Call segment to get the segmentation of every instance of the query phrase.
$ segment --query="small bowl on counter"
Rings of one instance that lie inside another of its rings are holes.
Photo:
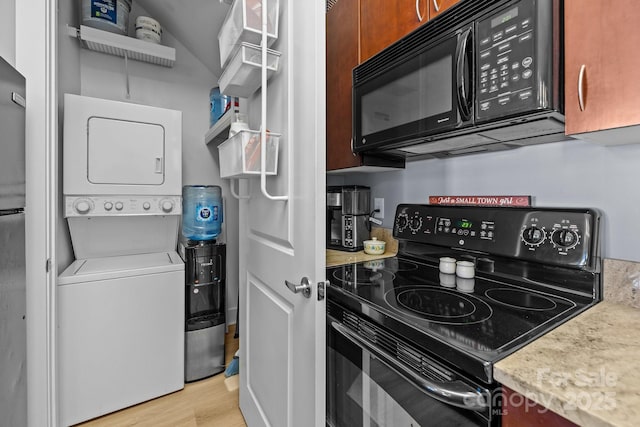
[[[373,255],[381,255],[385,253],[386,245],[385,241],[378,240],[374,236],[371,240],[367,240],[363,241],[364,251],[366,254]]]

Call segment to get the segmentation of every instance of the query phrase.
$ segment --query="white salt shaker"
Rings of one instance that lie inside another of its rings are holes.
[[[457,261],[455,271],[456,275],[462,278],[472,278],[475,276],[475,272],[474,263],[469,261]]]
[[[449,257],[442,257],[438,260],[440,261],[439,266],[440,273],[441,272],[447,274],[452,274],[456,273],[456,259]]]

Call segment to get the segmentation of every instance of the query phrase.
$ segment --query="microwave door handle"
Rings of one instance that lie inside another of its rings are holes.
[[[426,395],[446,404],[469,410],[479,411],[485,409],[488,405],[487,397],[482,393],[462,382],[457,380],[449,382],[438,382],[426,379],[414,372],[409,368],[399,363],[386,351],[356,335],[338,322],[332,321],[331,326],[338,332],[354,344],[364,350],[370,353],[392,370],[415,386]]]
[[[466,61],[471,38],[471,28],[469,28],[459,37],[456,51],[457,55],[456,66],[457,85],[458,105],[462,120],[467,122],[471,117],[471,92],[470,88],[471,84],[471,78],[465,75],[465,63]],[[470,67],[472,64],[466,64]]]

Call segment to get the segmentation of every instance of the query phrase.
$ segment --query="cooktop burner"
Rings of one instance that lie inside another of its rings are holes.
[[[489,299],[496,302],[513,308],[520,309],[543,311],[552,310],[557,307],[557,303],[551,299],[543,295],[535,294],[526,291],[515,289],[501,288],[499,289],[491,289],[486,291],[485,294]]]
[[[415,314],[419,318],[442,324],[468,324],[481,322],[489,318],[492,313],[490,306],[480,299],[472,295],[467,295],[443,288],[419,287],[407,287],[398,291],[392,290],[385,295],[385,300],[391,305],[408,311],[408,314]]]

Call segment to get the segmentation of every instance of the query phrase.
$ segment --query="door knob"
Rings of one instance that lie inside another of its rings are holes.
[[[298,293],[302,292],[303,296],[310,299],[311,293],[311,286],[307,277],[303,277],[299,285],[285,280],[286,286],[294,293]]]

